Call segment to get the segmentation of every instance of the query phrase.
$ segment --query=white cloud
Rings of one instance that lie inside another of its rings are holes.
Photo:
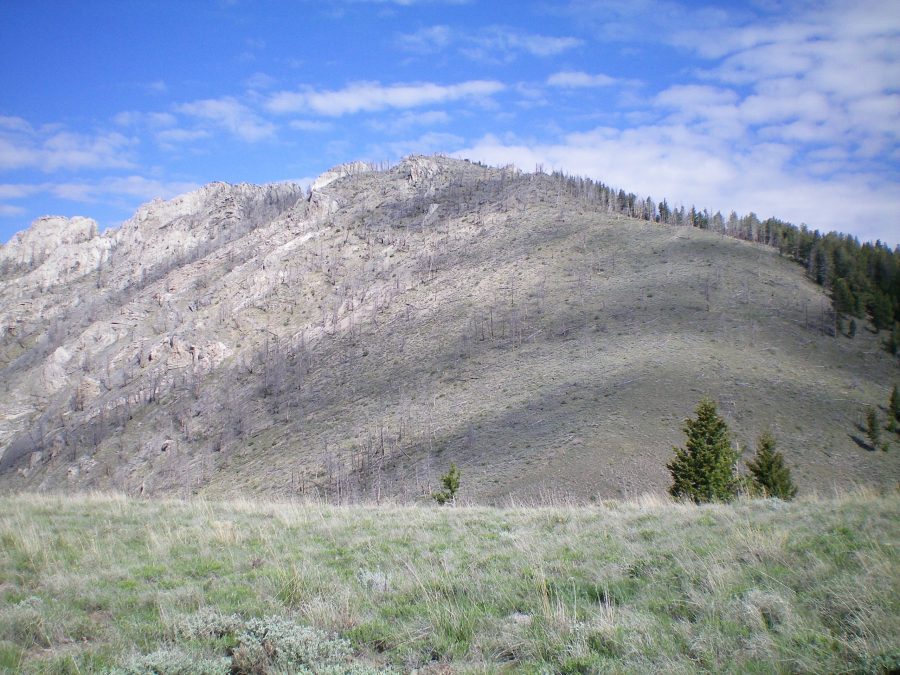
[[[209,122],[231,133],[244,141],[253,142],[262,140],[272,137],[275,132],[275,126],[255,113],[249,108],[232,97],[224,97],[216,99],[206,99],[180,105],[175,108],[179,112]]]
[[[155,134],[155,138],[158,143],[165,148],[170,149],[178,147],[183,144],[207,138],[211,135],[209,131],[202,129],[190,129],[174,128],[160,131]]]
[[[26,140],[5,137],[0,134],[0,170],[6,170],[38,166],[41,162],[39,149],[34,146],[30,139]]]
[[[244,85],[251,90],[262,90],[269,89],[277,83],[277,79],[263,72],[256,72],[244,81]]]
[[[382,119],[373,120],[369,122],[369,126],[376,131],[393,134],[402,134],[415,127],[428,127],[446,124],[451,120],[450,116],[447,112],[439,110],[434,111],[408,112]]]
[[[590,74],[579,71],[562,71],[552,74],[547,80],[547,84],[551,86],[565,88],[581,88],[602,87],[609,86],[616,83],[617,79],[604,74]]]
[[[18,184],[0,184],[0,199],[18,199],[26,197],[42,190],[41,185],[25,184],[20,183]]]
[[[20,132],[31,132],[33,127],[25,120],[19,117],[7,116],[0,116],[0,128]]]
[[[514,60],[518,54],[523,53],[538,57],[554,56],[584,44],[581,39],[570,37],[557,37],[518,32],[505,27],[492,27],[480,32],[462,37],[460,51],[464,55],[475,60],[508,62]]]
[[[98,180],[49,182],[29,184],[0,184],[0,200],[19,199],[47,195],[53,198],[72,202],[100,204],[130,213],[141,203],[157,197],[167,199],[197,189],[198,185],[194,182],[173,180],[168,181],[137,175],[109,176]],[[32,210],[23,206],[8,204],[0,204],[0,217],[12,217],[22,215]]]
[[[158,145],[167,150],[179,148],[184,144],[208,138],[213,134],[207,129],[177,127],[178,117],[172,113],[163,112],[122,111],[113,117],[113,122],[119,126],[132,128],[152,135]],[[206,121],[210,119],[213,114],[212,109],[206,108],[206,115],[198,115],[198,108],[193,107],[189,110]],[[221,119],[212,117],[216,122],[222,122]],[[189,111],[181,111],[189,114]]]
[[[316,120],[297,119],[289,122],[289,127],[298,131],[311,132],[323,132],[331,130],[333,127],[332,123]]]
[[[489,26],[476,31],[455,29],[445,25],[435,25],[407,34],[399,35],[398,44],[402,49],[421,54],[431,54],[455,45],[460,54],[474,60],[492,62],[510,62],[523,54],[544,58],[554,56],[585,44],[582,39],[566,36],[550,36],[525,32],[506,26]]]
[[[165,81],[161,80],[157,80],[146,84],[146,88],[148,92],[155,94],[164,94],[168,92],[168,87]]]
[[[123,197],[145,201],[157,198],[167,199],[196,189],[198,184],[187,181],[162,181],[137,175],[107,177],[98,181],[51,183],[41,185],[41,190],[61,199],[86,203],[95,202],[106,202]]]
[[[706,79],[749,88],[750,94],[738,103],[737,118],[746,125],[764,125],[764,136],[789,140],[799,144],[824,144],[856,149],[857,154],[871,156],[889,151],[900,141],[900,110],[897,93],[900,88],[900,14],[895,3],[875,0],[858,3],[829,2],[821,6],[810,6],[738,27],[724,29],[718,40],[693,42],[685,36],[682,42],[706,57],[719,59],[700,72]],[[697,114],[702,115],[702,102],[697,102]]]
[[[685,111],[695,112],[711,106],[732,105],[739,99],[737,95],[733,90],[703,85],[676,85],[666,89],[656,96],[656,104],[679,109]]]
[[[803,119],[820,122],[834,116],[835,112],[824,94],[812,91],[800,91],[792,80],[781,80],[756,89],[760,92],[746,97],[740,104],[740,116],[748,125],[788,121],[794,119]]]
[[[135,175],[107,178],[99,184],[99,192],[130,196],[145,200],[156,198],[166,199],[197,189],[199,185],[190,181],[166,181]]]
[[[338,116],[363,112],[370,112],[393,108],[409,108],[469,98],[488,97],[504,89],[503,83],[487,80],[473,80],[451,85],[441,85],[427,82],[410,84],[382,85],[377,82],[365,82],[353,83],[340,90],[318,90],[310,89],[296,92],[284,91],[274,94],[265,106],[274,113],[311,112],[328,116]]]
[[[20,118],[4,118],[5,122],[0,129],[0,170],[10,170],[34,168],[49,172],[65,169],[132,167],[131,151],[138,141],[117,132],[100,133],[95,135],[72,132],[53,126],[36,130]]]
[[[130,127],[144,126],[152,128],[158,128],[176,125],[177,119],[172,113],[161,112],[124,111],[117,114],[113,117],[113,121],[117,126]]]
[[[453,134],[440,132],[427,132],[414,139],[374,145],[370,152],[373,157],[397,159],[413,154],[430,154],[436,152],[447,152],[464,144],[464,139]]]
[[[536,35],[520,35],[514,37],[510,44],[514,47],[520,48],[529,53],[536,56],[554,56],[584,44],[584,41],[578,38],[568,37],[556,37]]]
[[[548,144],[487,137],[470,148],[474,158],[497,162],[517,161],[526,169],[537,163],[593,176],[624,188],[717,209],[752,210],[825,229],[849,230],[865,238],[899,241],[891,214],[900,209],[900,9],[890,0],[836,1],[755,5],[729,12],[700,10],[669,1],[575,0],[570,7],[571,16],[585,16],[606,39],[627,41],[641,34],[675,45],[699,57],[698,64],[649,99],[634,97],[623,117],[632,127],[562,135]],[[590,83],[586,76],[553,77],[547,85]]]
[[[132,161],[121,154],[128,148],[136,144],[136,141],[116,132],[103,134],[93,137],[70,132],[62,132],[53,135],[44,141],[42,148],[42,168],[48,171],[64,168],[127,167],[132,165]]]
[[[12,205],[6,204],[0,204],[0,217],[8,217],[17,216],[21,215],[25,213],[25,209],[19,206]]]
[[[420,29],[412,33],[400,35],[398,39],[398,43],[400,47],[409,51],[421,53],[431,53],[442,50],[451,44],[454,39],[454,34],[451,28],[445,25],[436,25]]]

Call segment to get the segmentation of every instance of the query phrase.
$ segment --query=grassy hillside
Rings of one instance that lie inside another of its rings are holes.
[[[881,672],[900,667],[900,581],[898,551],[900,496],[861,494],[788,503],[765,501],[697,507],[650,500],[583,507],[435,508],[383,505],[335,506],[238,501],[137,501],[118,496],[67,497],[22,495],[0,497],[0,667],[7,672],[96,672],[118,667],[126,672],[255,672],[453,672]]]
[[[514,172],[439,157],[413,158],[389,170],[348,175],[314,192],[311,199],[271,220],[268,212],[228,225],[229,237],[217,237],[214,214],[232,214],[225,185],[205,193],[208,204],[185,221],[160,219],[139,243],[122,244],[104,269],[41,293],[9,310],[40,334],[54,332],[40,322],[74,298],[97,298],[97,306],[60,328],[61,349],[16,362],[0,376],[0,432],[16,437],[0,462],[0,490],[118,490],[130,494],[315,496],[341,502],[427,495],[451,461],[461,466],[465,498],[500,505],[510,494],[621,498],[667,489],[666,461],[682,438],[680,427],[703,395],[714,397],[741,447],[752,446],[763,429],[771,428],[802,492],[863,483],[891,489],[900,481],[900,452],[871,452],[862,432],[865,406],[884,406],[900,374],[897,361],[862,322],[855,338],[830,335],[829,300],[798,265],[771,248],[702,230],[621,217],[558,177]],[[171,230],[206,243],[153,275],[134,281],[144,251]],[[55,394],[33,389],[49,376],[60,388]]]

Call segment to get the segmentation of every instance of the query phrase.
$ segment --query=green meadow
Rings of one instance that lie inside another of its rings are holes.
[[[657,498],[595,504],[504,507],[365,504],[350,506],[256,501],[140,500],[107,494],[78,496],[12,495],[0,497],[0,671],[14,673],[332,673],[853,672],[887,672],[900,667],[900,495],[857,492],[826,498],[807,497],[793,503],[765,500],[695,506]]]

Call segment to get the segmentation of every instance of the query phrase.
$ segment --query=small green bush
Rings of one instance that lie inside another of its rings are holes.
[[[449,470],[441,478],[443,489],[432,494],[432,498],[439,504],[442,505],[455,502],[455,496],[459,488],[460,480],[460,473],[455,463],[451,463]]]

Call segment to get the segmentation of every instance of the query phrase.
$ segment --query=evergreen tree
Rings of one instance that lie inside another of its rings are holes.
[[[896,431],[900,431],[897,424],[900,424],[900,392],[898,389],[897,385],[894,385],[891,394],[888,407],[889,423],[889,428]]]
[[[892,331],[885,342],[886,349],[893,355],[897,355],[900,350],[900,324],[895,323]]]
[[[829,259],[826,251],[823,247],[815,246],[809,259],[809,272],[811,277],[820,285],[827,286],[829,281]]]
[[[880,447],[881,435],[881,426],[876,409],[873,407],[869,407],[866,412],[867,430],[867,435],[871,443],[872,449],[877,449]]]
[[[781,453],[775,450],[775,440],[773,435],[767,431],[758,439],[756,456],[747,465],[756,483],[766,496],[778,498],[784,500],[790,500],[797,494],[797,489],[792,481],[789,468],[784,464],[784,459]]]
[[[835,311],[841,314],[845,314],[858,316],[858,302],[850,288],[846,279],[842,278],[838,278],[835,282],[833,288],[833,303]]]
[[[687,419],[683,429],[688,438],[684,448],[674,447],[675,457],[667,466],[674,480],[669,493],[678,498],[687,498],[697,503],[715,501],[730,501],[736,496],[737,480],[734,469],[739,454],[731,448],[729,431],[725,422],[717,413],[716,404],[708,398],[703,398],[697,406],[695,419]]]
[[[664,223],[668,223],[671,216],[671,212],[666,200],[664,199],[659,205],[659,218],[660,222]]]
[[[874,326],[878,330],[892,327],[894,321],[893,312],[893,308],[889,297],[883,293],[875,291],[872,298],[869,309],[871,313]]]
[[[432,498],[439,504],[451,503],[455,502],[455,496],[459,488],[460,480],[460,473],[455,463],[451,463],[449,471],[440,478],[444,489],[432,494]]]

